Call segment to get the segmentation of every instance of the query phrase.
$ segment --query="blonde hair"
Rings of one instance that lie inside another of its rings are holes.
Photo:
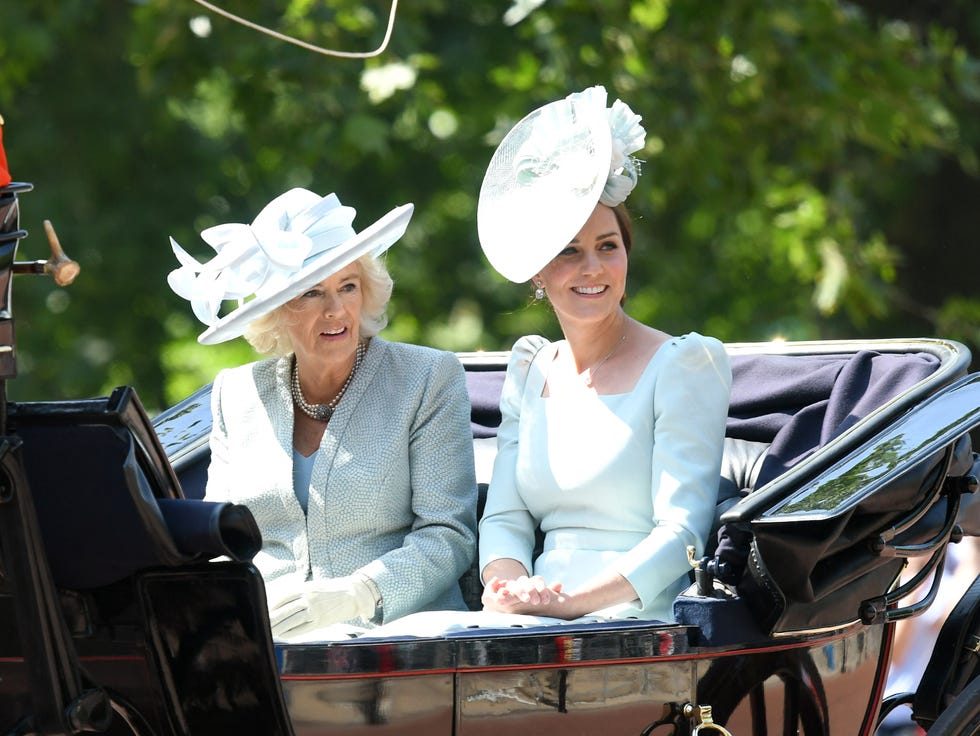
[[[393,282],[383,261],[367,253],[354,262],[359,266],[361,278],[361,287],[363,296],[359,328],[360,338],[372,337],[378,334],[387,324],[386,310],[392,292]],[[287,330],[289,310],[288,305],[284,304],[271,312],[252,321],[245,330],[244,337],[258,353],[277,357],[293,353],[293,347]]]

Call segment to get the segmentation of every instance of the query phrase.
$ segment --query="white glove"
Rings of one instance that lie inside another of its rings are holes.
[[[375,614],[377,602],[375,588],[363,575],[356,574],[344,577],[313,580],[291,587],[287,590],[275,589],[279,599],[269,598],[269,609],[272,632],[274,638],[295,637],[313,630],[340,622],[358,618],[366,622],[371,620]]]

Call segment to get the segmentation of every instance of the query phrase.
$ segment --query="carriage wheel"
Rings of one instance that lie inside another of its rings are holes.
[[[158,736],[157,732],[151,726],[139,710],[127,699],[117,692],[109,692],[110,701],[116,722],[123,724],[128,728],[128,733],[132,736]]]
[[[767,729],[765,683],[771,676],[781,680],[783,690],[782,725],[784,735],[827,736],[829,732],[829,719],[828,706],[819,671],[808,653],[799,649],[781,652],[759,653],[731,660],[719,660],[711,666],[699,684],[697,693],[698,703],[711,704],[716,722],[725,724],[740,704],[748,698],[754,736],[765,736]]]
[[[980,736],[980,678],[976,678],[958,694],[949,706],[945,708],[937,719],[927,732],[929,736]]]

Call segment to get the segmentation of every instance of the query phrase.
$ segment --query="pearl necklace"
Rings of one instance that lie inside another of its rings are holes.
[[[328,421],[351,383],[363,359],[365,352],[364,342],[358,342],[353,366],[339,392],[326,404],[312,404],[306,401],[303,396],[299,380],[297,363],[294,355],[291,385],[292,398],[296,406],[305,414],[311,418],[320,421]]]
[[[605,362],[611,357],[626,339],[626,331],[614,345],[610,351],[593,366],[579,375],[583,382],[588,387],[592,387],[594,376]]]

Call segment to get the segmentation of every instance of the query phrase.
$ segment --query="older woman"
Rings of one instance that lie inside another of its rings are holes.
[[[543,107],[522,120],[498,147],[483,183],[479,215],[481,245],[492,264],[511,281],[531,281],[537,299],[551,302],[565,338],[554,343],[536,336],[522,338],[514,345],[502,395],[498,450],[479,534],[485,609],[572,619],[588,614],[670,620],[672,599],[687,582],[687,545],[701,551],[713,520],[731,380],[730,364],[721,342],[695,332],[676,337],[634,320],[623,308],[633,233],[623,202],[637,181],[638,163],[629,156],[642,147],[645,133],[634,113],[619,99],[607,109],[605,89],[596,87]],[[533,560],[535,528],[544,531],[544,551]]]
[[[196,313],[211,326],[198,339],[206,345],[244,335],[257,351],[273,357],[218,373],[212,392],[211,462],[206,497],[245,503],[252,511],[263,534],[263,548],[254,561],[266,580],[273,634],[289,640],[339,622],[371,627],[422,609],[464,609],[457,581],[475,553],[475,486],[467,393],[462,368],[452,353],[380,339],[392,282],[378,255],[403,235],[412,205],[400,207],[358,234],[350,227],[355,213],[332,195],[324,197],[295,188],[270,203],[251,225],[222,225],[201,234],[218,253],[209,263],[200,264],[172,242],[181,266],[168,280],[177,293],[191,300]],[[217,310],[225,298],[242,299],[236,310],[218,319]]]

